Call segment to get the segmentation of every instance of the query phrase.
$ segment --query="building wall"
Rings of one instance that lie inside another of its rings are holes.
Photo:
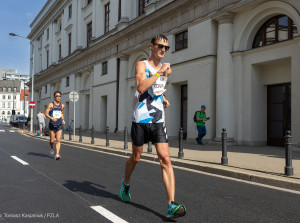
[[[143,16],[138,16],[137,0],[122,0],[121,18],[118,22],[118,0],[111,0],[110,31],[104,35],[104,5],[109,1],[103,0],[94,0],[89,6],[83,1],[71,1],[48,1],[40,15],[31,24],[32,32],[28,35],[32,39],[34,71],[38,74],[35,81],[36,98],[42,107],[53,100],[53,92],[59,88],[63,94],[62,101],[67,104],[65,117],[70,120],[74,113],[73,104],[68,98],[69,91],[75,90],[79,92],[80,98],[76,108],[76,127],[83,126],[86,130],[94,126],[96,130],[104,132],[107,125],[112,130],[122,131],[126,126],[130,131],[132,110],[132,99],[135,92],[135,65],[137,61],[150,57],[149,42],[152,36],[159,33],[165,33],[168,37],[171,48],[162,61],[171,63],[173,73],[168,80],[166,95],[172,106],[166,110],[166,123],[170,137],[177,137],[180,126],[181,110],[181,86],[186,84],[188,89],[187,122],[187,140],[194,143],[197,133],[193,119],[194,112],[204,103],[207,107],[207,115],[211,117],[207,125],[207,141],[219,141],[223,127],[227,129],[229,139],[237,144],[250,145],[265,145],[267,140],[267,86],[276,84],[292,82],[292,125],[293,143],[300,144],[300,123],[297,118],[300,108],[298,87],[300,83],[299,66],[299,37],[286,41],[263,47],[252,49],[252,44],[256,33],[267,20],[279,14],[285,14],[293,20],[300,31],[300,4],[297,0],[276,1],[256,0],[236,1],[232,0],[220,1],[174,1],[170,0],[150,1]],[[175,34],[188,30],[188,48],[175,52]],[[87,45],[86,25],[92,21],[92,41]],[[50,50],[50,68],[45,66],[45,51]],[[72,53],[68,55],[68,35],[72,32]],[[108,74],[102,75],[102,62],[107,62]],[[72,4],[72,18],[68,20],[68,6]],[[58,58],[58,46],[62,43],[62,59]],[[62,31],[56,30],[61,18]],[[66,77],[70,77],[70,86],[65,85]],[[49,40],[45,40],[48,27],[50,34]],[[42,36],[41,48],[38,40]],[[47,94],[43,91],[47,84]]]

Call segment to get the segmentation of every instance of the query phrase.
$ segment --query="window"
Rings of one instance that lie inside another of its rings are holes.
[[[17,88],[15,86],[13,89],[13,92],[16,92]]]
[[[138,16],[140,16],[145,13],[144,8],[145,10],[145,4],[146,0],[138,0]]]
[[[72,18],[72,5],[73,4],[69,5],[68,10],[69,14],[67,15],[69,15],[69,19]]]
[[[107,33],[109,30],[109,26],[110,12],[110,3],[109,3],[105,5],[105,22],[104,29],[105,27],[104,33]]]
[[[44,88],[44,92],[46,95],[47,91],[47,85],[45,85]]]
[[[48,41],[49,37],[49,27],[47,30],[47,35],[46,36]]]
[[[118,21],[122,20],[121,19],[121,9],[122,5],[121,0],[119,0],[118,14]]]
[[[11,108],[11,104],[12,103],[8,102],[8,108]]]
[[[2,111],[2,115],[5,115],[5,111]]]
[[[16,99],[16,95],[14,95],[14,99]]]
[[[4,99],[6,99],[5,95],[2,95],[2,99],[6,100]]]
[[[11,114],[9,110],[7,113],[7,115],[10,115]]]
[[[4,86],[3,91],[4,92],[6,92],[6,88]]]
[[[72,35],[73,34],[69,33],[68,38],[68,55],[72,54],[71,53],[71,43]]]
[[[89,43],[92,39],[92,22],[91,22],[87,24],[87,46]]]
[[[59,19],[58,24],[58,31],[61,31],[62,27],[62,23],[61,19]]]
[[[61,44],[59,44],[59,59],[63,58],[62,57],[61,50]]]
[[[185,31],[175,35],[175,51],[176,51],[187,48],[188,46],[188,31]]]
[[[2,102],[2,108],[5,108],[5,102]]]
[[[47,50],[46,53],[46,63],[48,69],[49,66],[49,50]]]
[[[69,77],[70,76],[66,77],[66,87],[70,86],[69,85]]]
[[[14,101],[13,105],[14,107],[12,108],[16,108],[16,103]]]
[[[298,35],[298,31],[296,26],[292,19],[291,19],[287,16],[283,15],[279,15],[274,17],[270,19],[265,23],[262,26],[257,33],[254,39],[252,47],[255,48],[263,46],[268,45],[287,40],[291,40],[294,37]]]
[[[12,89],[9,87],[8,90],[8,92],[11,92]]]
[[[108,74],[107,73],[107,62],[108,61],[102,63],[102,75]]]
[[[11,99],[11,95],[8,95],[8,99],[10,100]]]

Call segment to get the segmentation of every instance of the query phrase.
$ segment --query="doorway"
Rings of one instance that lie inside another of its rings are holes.
[[[272,146],[284,146],[284,138],[286,130],[291,130],[291,83],[286,83],[288,84],[272,85],[268,86],[268,93],[267,91],[268,99],[268,122],[267,145]]]
[[[183,129],[183,139],[186,140],[187,136],[187,110],[188,96],[188,92],[187,85],[181,85],[181,118],[180,125]]]

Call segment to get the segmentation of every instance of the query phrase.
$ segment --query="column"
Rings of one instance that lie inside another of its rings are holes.
[[[220,140],[221,136],[222,128],[227,128],[228,138],[233,138],[234,130],[234,108],[233,110],[234,102],[234,86],[233,63],[231,53],[233,49],[233,14],[225,14],[218,18],[217,17],[218,25],[218,38],[217,61],[216,91],[216,140]]]
[[[130,118],[127,113],[127,107],[132,105],[131,104],[129,100],[128,102],[126,95],[128,95],[126,91],[131,90],[127,88],[127,80],[126,80],[128,76],[128,57],[127,55],[125,56],[120,57],[120,70],[119,89],[119,95],[118,124],[118,131],[123,131],[126,125],[128,117],[129,118]],[[127,129],[131,128],[129,127],[131,126],[127,126]],[[133,99],[128,99],[131,100]]]
[[[118,30],[120,30],[126,28],[128,26],[129,18],[130,14],[129,16],[130,6],[130,0],[122,0],[121,3],[122,4],[118,7],[121,7],[121,15],[120,20],[117,25]]]
[[[299,60],[300,62],[300,41],[297,46],[298,47],[293,47],[292,53],[291,64],[291,127],[292,143],[297,145],[300,146],[300,124],[299,120],[300,106],[300,92],[299,88],[300,84],[300,74],[299,76],[300,65]]]

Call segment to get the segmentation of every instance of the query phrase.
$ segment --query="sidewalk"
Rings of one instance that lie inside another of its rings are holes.
[[[184,140],[183,147],[184,157],[180,159],[178,157],[178,140],[172,140],[170,143],[170,154],[172,162],[175,166],[179,166],[230,177],[256,182],[300,191],[300,148],[293,148],[293,159],[292,163],[294,170],[294,175],[290,177],[284,176],[285,158],[285,149],[282,147],[259,147],[237,146],[228,146],[228,166],[221,165],[221,155],[222,157],[221,145],[213,145],[209,144],[204,146],[195,144],[187,144]],[[65,133],[63,143],[114,153],[130,156],[131,150],[131,144],[129,141],[128,144],[128,149],[124,151],[124,136],[115,134],[110,134],[109,137],[110,146],[106,147],[105,135],[97,132],[95,134],[95,144],[91,144],[90,132],[83,132],[82,143],[79,143],[79,137],[77,132],[76,138],[70,141],[69,140],[69,135]],[[142,159],[152,160],[157,161],[156,151],[154,146],[152,146],[152,153],[147,153],[147,145],[145,145]],[[48,139],[48,137],[35,137],[41,139]],[[26,135],[33,136],[27,132]],[[130,138],[128,134],[128,142]]]

